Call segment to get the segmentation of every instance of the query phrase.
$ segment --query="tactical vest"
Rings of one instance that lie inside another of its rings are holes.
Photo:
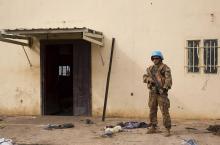
[[[154,72],[155,66],[153,66],[149,67],[148,73],[149,73],[152,78],[155,74],[155,80],[156,78],[161,87],[163,87],[165,83],[165,74],[164,67],[166,67],[166,65],[162,63],[159,67],[156,72]]]

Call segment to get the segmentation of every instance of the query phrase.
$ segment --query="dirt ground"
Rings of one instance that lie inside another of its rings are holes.
[[[31,116],[20,116],[18,117],[3,117],[3,121],[0,121],[0,138],[9,138],[18,144],[29,145],[43,145],[47,144],[66,145],[181,145],[184,139],[195,139],[199,145],[220,145],[220,136],[214,135],[212,133],[208,133],[206,129],[209,125],[220,124],[220,120],[173,120],[172,133],[171,137],[164,137],[163,134],[164,129],[161,124],[161,120],[159,120],[160,124],[159,125],[162,133],[154,134],[146,134],[147,129],[132,129],[117,133],[112,137],[106,137],[104,138],[100,136],[103,132],[103,128],[107,125],[115,125],[120,122],[131,121],[145,121],[147,124],[147,119],[143,119],[115,118],[106,118],[106,122],[102,122],[100,118],[77,117],[69,116],[37,116],[39,117]],[[73,128],[63,129],[44,130],[45,125],[50,124],[60,124],[63,123],[72,123],[76,126]],[[89,119],[96,123],[92,124],[86,124],[84,120]],[[196,128],[197,130],[190,129],[186,129],[186,127]]]

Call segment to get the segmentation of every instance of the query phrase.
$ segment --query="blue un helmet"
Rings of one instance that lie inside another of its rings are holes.
[[[157,57],[161,58],[162,61],[164,58],[161,52],[162,51],[153,51],[151,57],[151,61],[153,57]]]

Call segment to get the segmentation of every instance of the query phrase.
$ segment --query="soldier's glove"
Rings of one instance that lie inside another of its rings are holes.
[[[168,92],[168,90],[164,88],[163,89],[159,89],[159,94],[164,94]]]
[[[152,79],[148,79],[147,84],[154,85],[155,85],[155,83]]]
[[[143,83],[147,83],[147,75],[145,73],[143,76]]]

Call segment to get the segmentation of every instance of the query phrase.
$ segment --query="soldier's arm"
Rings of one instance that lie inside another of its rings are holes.
[[[147,76],[148,78],[147,74],[144,74],[143,77],[143,82],[146,83],[147,83]]]
[[[150,66],[148,69],[147,67],[146,74],[144,74],[143,79],[144,79],[144,83],[148,83],[147,84],[148,89],[152,89],[152,86],[154,82],[151,76],[150,71]]]
[[[150,69],[148,68],[147,67],[146,74],[143,75],[143,79],[144,83],[150,84],[153,83],[153,80],[150,73]]]
[[[171,71],[169,67],[167,65],[165,68],[165,82],[163,88],[167,90],[171,89],[172,85],[172,80]]]

